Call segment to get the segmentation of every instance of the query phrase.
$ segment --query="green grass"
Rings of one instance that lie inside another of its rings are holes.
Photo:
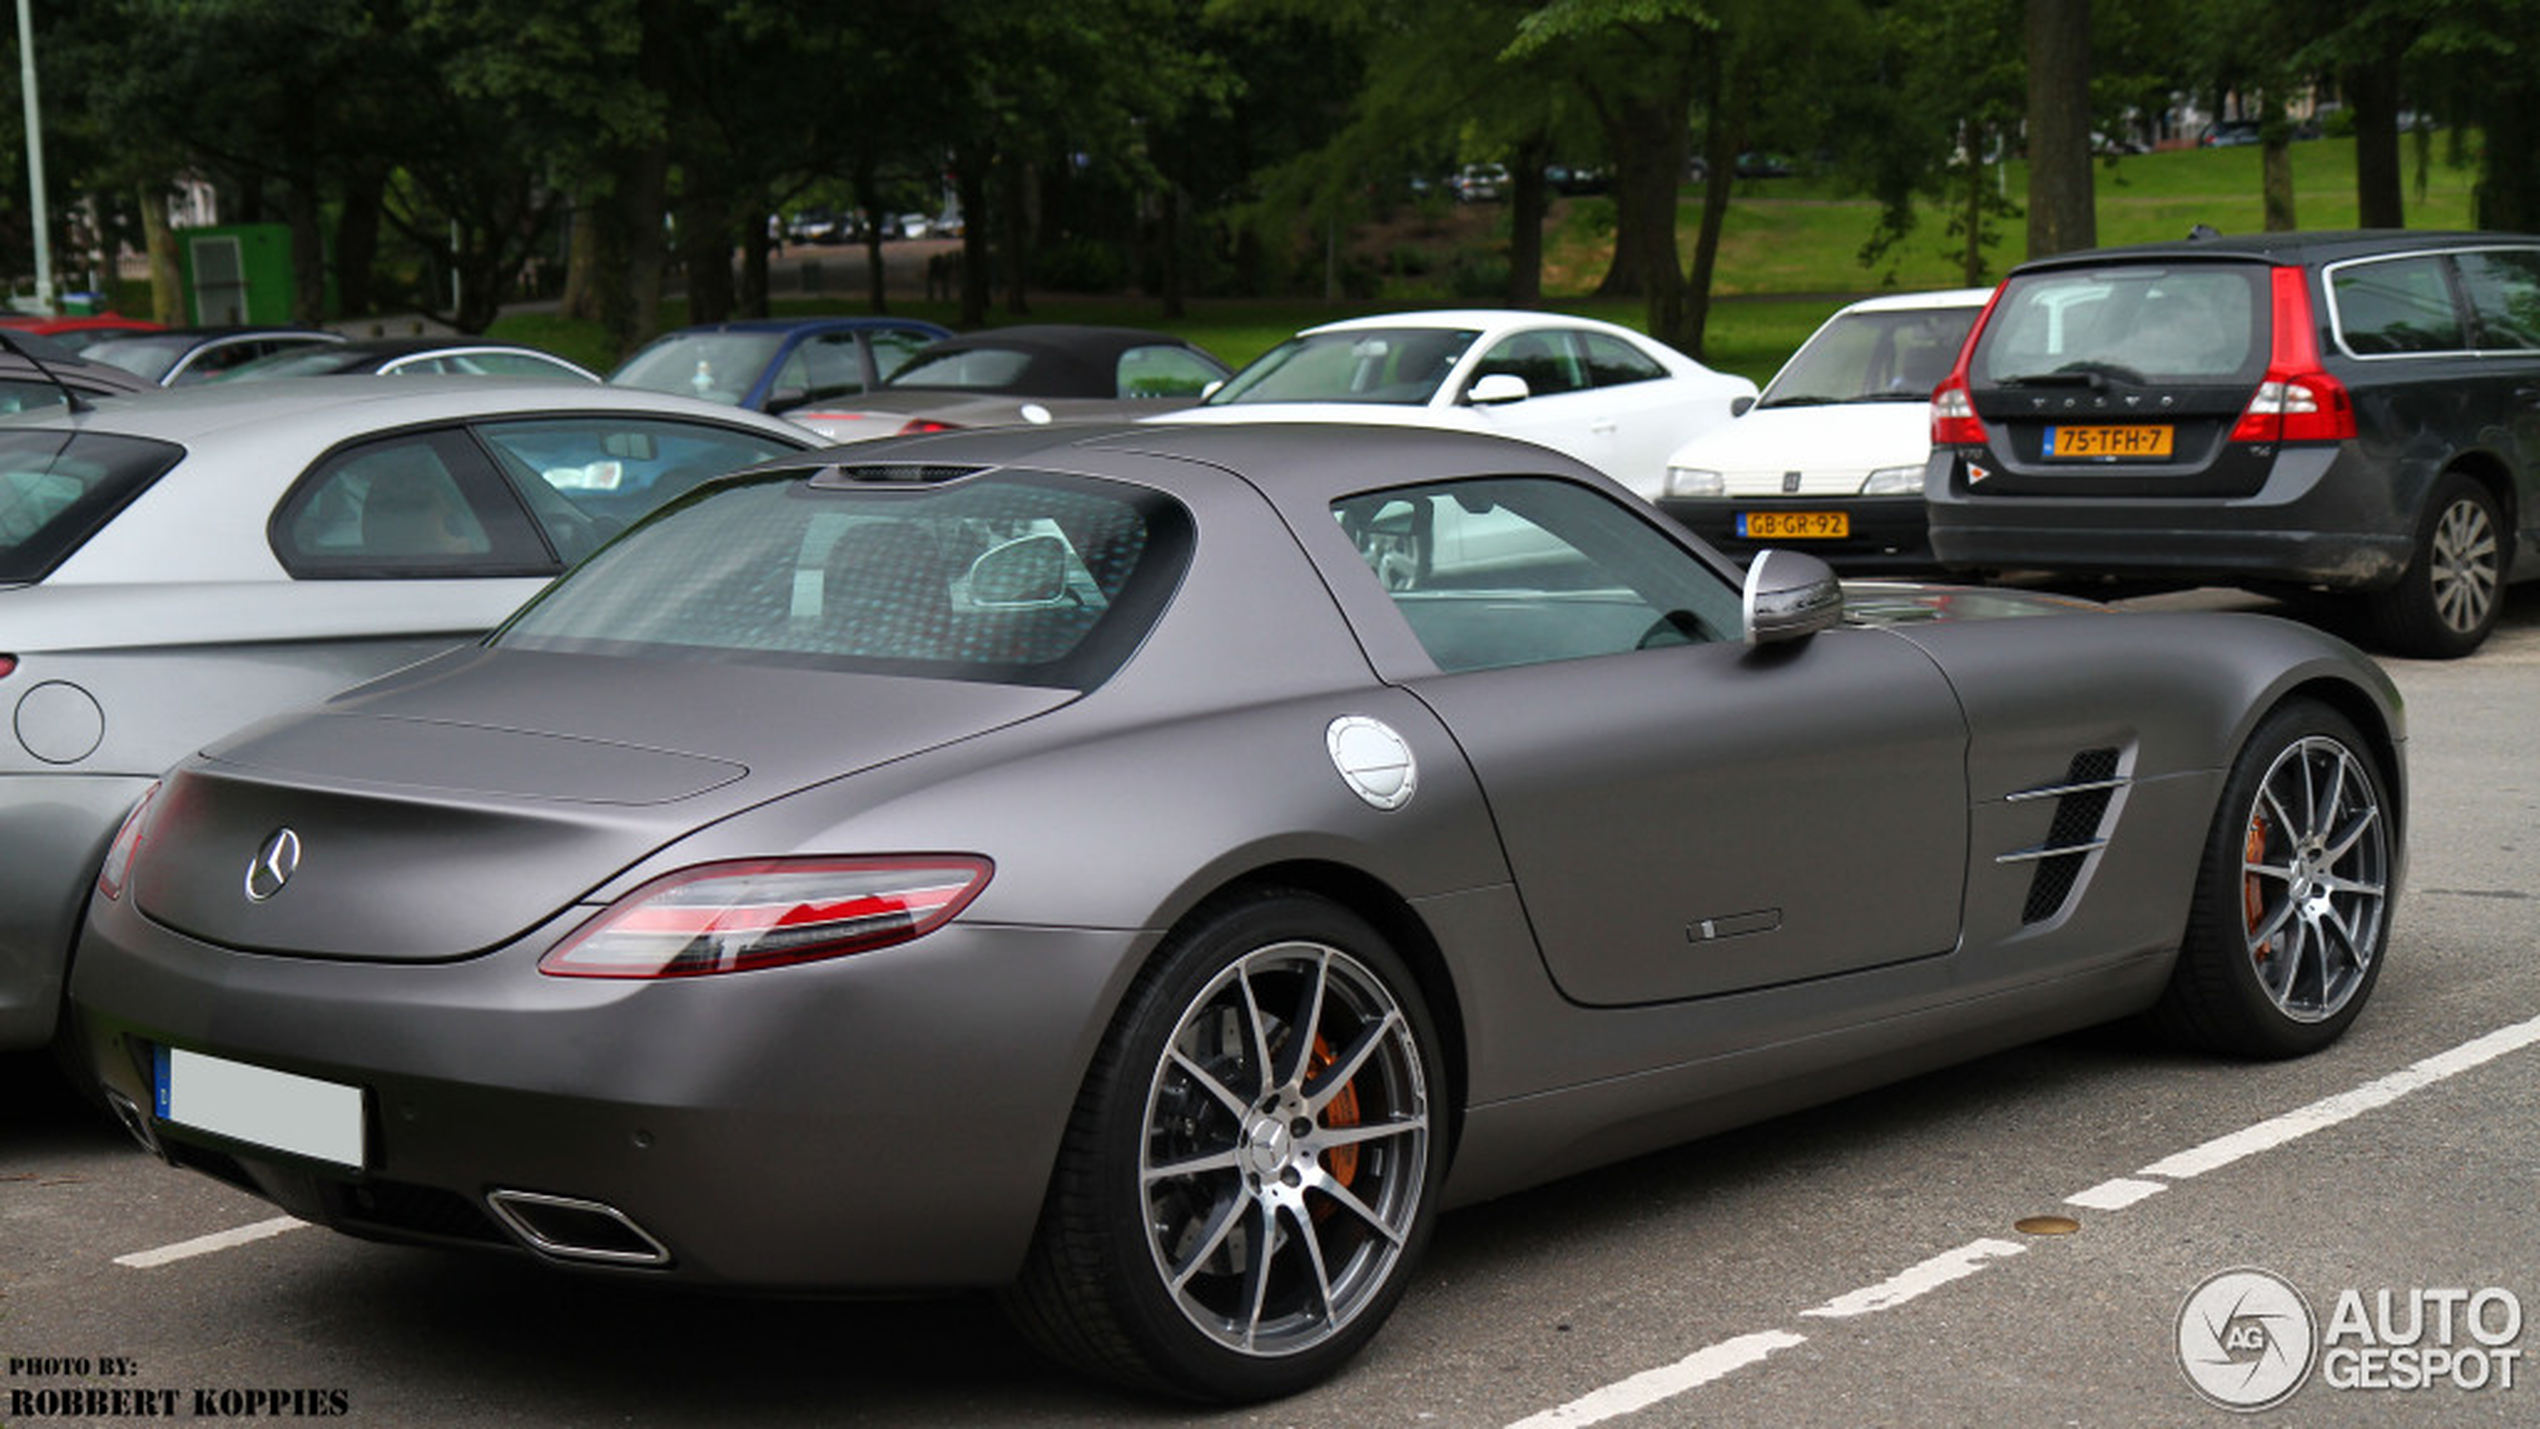
[[[1926,209],[1917,228],[1877,270],[1862,266],[1858,256],[1876,223],[1876,205],[1816,179],[1742,180],[1725,224],[1705,345],[1709,364],[1762,382],[1843,300],[1883,290],[1955,287],[1962,281],[1943,213]],[[2171,151],[2102,162],[2097,171],[2098,239],[2105,246],[2175,238],[2202,222],[2229,234],[2262,227],[2259,148]],[[1118,323],[1174,330],[1239,366],[1302,326],[1386,308],[1467,305],[1442,294],[1401,287],[1381,302],[1328,303],[1307,299],[1193,301],[1184,318],[1167,320],[1150,299],[1036,297],[1026,319],[995,313],[991,319]],[[1610,210],[1601,224],[1596,199],[1563,203],[1547,233],[1546,306],[1643,327],[1638,302],[1593,299],[1610,251]],[[2355,222],[2352,140],[2325,139],[2292,145],[2296,222],[2305,229],[2348,227]],[[2435,135],[2422,176],[2413,140],[2401,145],[2408,225],[2419,228],[2470,228],[2472,168],[2447,162],[2449,135]],[[534,343],[602,370],[614,364],[595,326],[521,314],[496,323],[494,335]],[[2025,257],[2025,222],[2003,219],[2001,241],[1987,252],[1987,282]],[[778,312],[863,311],[860,294],[779,300]],[[1689,261],[1700,196],[1688,189],[1680,212],[1681,252]],[[951,324],[957,312],[947,303],[899,303],[893,311]],[[2025,166],[2014,162],[1996,176],[2015,202],[2025,193]],[[665,327],[685,320],[674,303],[664,310]]]

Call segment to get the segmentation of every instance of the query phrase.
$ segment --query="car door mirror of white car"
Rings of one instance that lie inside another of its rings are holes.
[[[1757,396],[1749,394],[1738,396],[1732,400],[1729,409],[1731,417],[1742,416],[1756,405]]]
[[[1522,401],[1531,396],[1531,390],[1524,378],[1510,373],[1492,373],[1475,379],[1468,392],[1467,402],[1474,406],[1501,405]]]
[[[1768,548],[1758,553],[1747,571],[1743,593],[1743,619],[1747,641],[1757,645],[1801,640],[1839,623],[1845,606],[1840,580],[1826,562],[1803,553]]]

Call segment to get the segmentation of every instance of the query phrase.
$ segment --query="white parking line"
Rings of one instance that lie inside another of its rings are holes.
[[[2064,1198],[2067,1204],[2113,1213],[2168,1190],[2170,1182],[2192,1178],[2346,1121],[2540,1041],[2540,1017],[2496,1030],[2375,1080],[2163,1158],[2130,1177],[2113,1178]],[[1575,1429],[1637,1412],[1689,1392],[1758,1362],[1779,1350],[1806,1343],[1806,1335],[1770,1329],[1718,1342],[1668,1366],[1637,1374],[1511,1424],[1508,1429]],[[1798,1312],[1801,1317],[1845,1318],[1892,1309],[2026,1249],[2017,1242],[1984,1238],[1924,1261],[1892,1278]]]
[[[231,1230],[205,1236],[159,1248],[117,1257],[113,1263],[130,1268],[146,1269],[263,1240],[309,1224],[294,1217],[284,1216]]]
[[[1628,1414],[1674,1397],[1761,1360],[1778,1350],[1806,1343],[1806,1336],[1784,1331],[1767,1331],[1742,1337],[1705,1348],[1672,1365],[1642,1373],[1516,1423],[1509,1429],[1575,1429]]]
[[[2025,1245],[1996,1239],[1982,1239],[1929,1259],[1884,1282],[1840,1296],[1820,1306],[1798,1312],[1804,1317],[1849,1318],[1890,1309],[1980,1271],[1987,1263],[2023,1253]]]

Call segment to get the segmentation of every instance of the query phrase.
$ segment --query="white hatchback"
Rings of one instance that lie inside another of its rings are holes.
[[[1352,422],[1452,428],[1531,440],[1591,465],[1648,499],[1658,497],[1667,455],[1695,435],[1728,421],[1740,403],[1754,400],[1756,387],[1743,377],[1719,373],[1631,329],[1587,318],[1516,310],[1443,310],[1369,316],[1310,328],[1256,359],[1211,393],[1201,406],[1149,419],[1164,422]]]
[[[1962,289],[1882,296],[1846,306],[1823,324],[1773,378],[1751,410],[1685,443],[1669,457],[1660,508],[1725,552],[1740,556],[1769,545],[1801,547],[1843,568],[1909,569],[1932,564],[1922,491],[1929,441],[1931,390],[1945,378],[1992,289]]]

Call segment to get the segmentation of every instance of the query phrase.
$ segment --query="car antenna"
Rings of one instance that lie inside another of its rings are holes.
[[[5,328],[0,328],[0,346],[5,346],[9,352],[25,359],[63,395],[69,411],[75,414],[88,412],[94,409],[55,372]]]

